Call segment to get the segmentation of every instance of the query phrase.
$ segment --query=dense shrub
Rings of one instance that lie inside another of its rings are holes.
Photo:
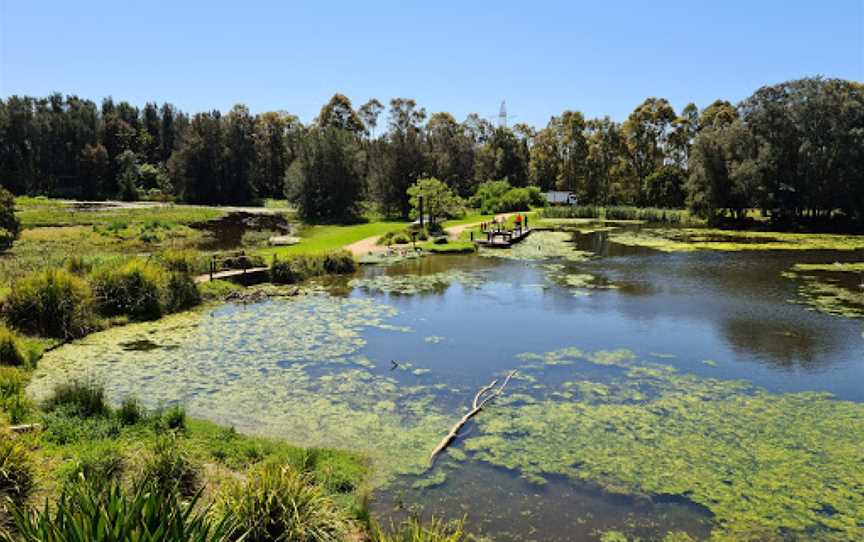
[[[484,214],[489,214],[497,212],[500,205],[501,199],[510,188],[509,182],[502,180],[500,181],[488,181],[480,184],[475,193],[470,199],[471,206],[479,210]]]
[[[200,254],[193,251],[168,250],[159,255],[159,261],[168,271],[191,274],[199,272],[203,272],[207,270],[207,262],[205,257]]]
[[[528,211],[533,206],[542,206],[545,202],[539,187],[534,186],[519,188],[512,188],[506,180],[500,181],[488,181],[479,185],[475,194],[470,200],[473,207],[479,209],[481,213],[488,214],[505,212]]]
[[[324,256],[324,260],[323,264],[324,270],[327,274],[349,274],[356,271],[356,262],[350,252],[342,250],[328,253]]]
[[[173,272],[169,274],[165,292],[165,312],[174,312],[187,309],[195,306],[201,303],[201,295],[191,275],[183,272]]]
[[[74,380],[67,383],[62,383],[55,386],[52,396],[45,402],[44,407],[47,412],[61,410],[66,414],[86,418],[107,415],[110,411],[105,399],[104,387],[97,383]]]
[[[232,483],[217,498],[214,508],[216,516],[236,523],[233,539],[239,539],[246,534],[246,540],[267,541],[317,542],[342,540],[351,529],[351,523],[346,514],[307,474],[302,474],[289,467],[274,465],[254,467],[245,483]]]
[[[14,197],[9,191],[0,186],[0,251],[9,249],[18,237],[20,232],[20,222],[14,213],[15,207],[15,202]]]
[[[26,332],[65,339],[83,336],[93,329],[95,322],[93,312],[93,298],[90,288],[85,281],[63,269],[54,269],[36,273],[23,278],[13,283],[11,291],[6,300],[5,310],[7,319],[12,325]]]
[[[6,498],[15,503],[22,503],[33,488],[34,476],[32,462],[24,445],[3,430],[0,430],[0,512],[2,512]]]
[[[0,325],[0,365],[13,366],[20,366],[25,364],[26,359],[19,345],[18,339],[9,329],[4,326]]]
[[[344,274],[353,273],[356,269],[356,262],[348,251],[336,251],[324,254],[300,255],[291,256],[283,260],[274,259],[271,268],[271,281],[275,283],[292,284],[300,282],[308,278],[329,274]]]
[[[226,522],[212,523],[208,517],[206,508],[199,510],[198,503],[200,495],[194,496],[190,502],[184,502],[177,494],[145,483],[139,484],[127,494],[119,483],[112,483],[106,488],[96,487],[92,484],[71,484],[65,489],[56,505],[50,507],[47,502],[43,509],[19,509],[14,517],[16,535],[0,533],[0,542],[111,542],[133,540],[141,542],[219,542],[228,540],[226,535],[232,528]]]
[[[91,281],[100,313],[107,316],[125,315],[135,320],[147,320],[159,318],[164,312],[163,292],[167,289],[168,275],[162,267],[139,259],[133,259],[120,266],[103,267],[93,272]]]

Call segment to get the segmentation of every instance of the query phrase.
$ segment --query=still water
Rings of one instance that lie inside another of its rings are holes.
[[[826,430],[839,403],[850,435],[864,435],[864,341],[862,321],[820,314],[796,302],[796,282],[780,276],[795,263],[863,260],[862,252],[696,252],[667,254],[615,245],[599,233],[573,236],[574,247],[594,255],[586,259],[517,260],[482,256],[437,256],[384,267],[367,267],[354,282],[329,284],[325,293],[244,305],[230,304],[98,334],[49,354],[32,391],[43,394],[56,380],[86,374],[102,380],[115,401],[132,393],[149,403],[183,402],[191,415],[304,444],[356,448],[369,454],[376,472],[373,510],[397,519],[421,505],[425,514],[468,519],[468,530],[500,540],[596,540],[609,530],[644,539],[659,539],[674,531],[702,540],[721,527],[732,534],[760,528],[771,535],[806,538],[828,532],[843,536],[864,531],[864,520],[854,508],[864,499],[864,457],[859,449],[831,461],[841,479],[851,472],[856,480],[825,481],[825,499],[818,511],[772,510],[774,497],[740,488],[772,488],[776,482],[753,481],[772,461],[751,457],[756,467],[737,459],[739,441],[767,445],[774,454],[793,453],[794,446],[774,434],[789,434],[785,425],[763,430],[759,416],[774,404],[791,415],[805,438]],[[520,371],[500,399],[481,412],[433,468],[428,468],[428,454],[465,410],[476,390],[513,368]],[[593,415],[604,430],[585,442],[569,431]],[[672,483],[675,468],[713,482]],[[802,461],[825,456],[818,442],[809,445]],[[793,501],[802,490],[790,477],[788,492]],[[631,440],[619,440],[636,423],[641,433]],[[665,412],[645,422],[639,409]],[[669,441],[678,427],[687,443]],[[847,483],[846,494],[836,496],[833,487]],[[751,513],[731,501],[753,502]],[[834,397],[802,395],[797,392],[828,392]],[[611,453],[611,459],[592,463],[592,457]],[[606,434],[615,451],[602,447]],[[735,436],[713,441],[727,430]],[[676,468],[663,461],[674,456]]]

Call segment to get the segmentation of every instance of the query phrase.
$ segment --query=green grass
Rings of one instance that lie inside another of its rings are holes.
[[[137,209],[115,209],[103,211],[75,211],[73,206],[65,202],[43,198],[18,197],[16,201],[18,215],[24,227],[20,238],[9,251],[0,254],[0,290],[7,286],[17,278],[27,273],[66,265],[73,256],[89,265],[126,258],[134,254],[161,252],[168,249],[179,250],[195,248],[206,233],[188,226],[192,223],[221,217],[225,211],[213,208],[182,206],[168,206]]]
[[[300,232],[301,242],[295,245],[283,247],[270,247],[258,250],[259,254],[269,259],[274,254],[280,257],[295,254],[310,254],[326,252],[340,249],[348,245],[367,238],[403,229],[408,226],[411,222],[393,221],[381,221],[350,225],[319,225],[307,226]]]
[[[19,197],[16,201],[16,213],[25,229],[29,228],[50,226],[91,225],[102,225],[107,226],[113,223],[144,223],[157,221],[168,226],[187,225],[191,223],[211,220],[223,216],[226,212],[217,208],[185,205],[170,205],[139,208],[120,208],[92,211],[76,210],[75,205],[62,201],[43,198]]]
[[[441,244],[436,244],[433,242],[428,242],[418,245],[424,250],[436,254],[472,253],[476,251],[476,245],[469,241],[455,241]]]

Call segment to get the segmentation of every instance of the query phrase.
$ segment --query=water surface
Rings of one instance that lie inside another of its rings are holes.
[[[651,540],[679,530],[704,539],[722,518],[726,529],[776,528],[792,537],[864,531],[864,517],[839,532],[833,522],[850,519],[847,509],[864,500],[864,472],[861,452],[828,441],[846,454],[830,459],[839,476],[859,478],[825,482],[822,509],[810,516],[791,507],[770,512],[773,497],[753,494],[754,514],[774,518],[753,524],[733,519],[747,514],[730,508],[724,496],[744,483],[762,488],[771,486],[742,479],[772,470],[747,466],[735,442],[763,442],[787,464],[796,447],[778,436],[794,434],[788,427],[766,428],[764,436],[751,434],[767,408],[775,404],[800,419],[801,442],[803,462],[825,455],[819,444],[835,435],[830,421],[846,420],[849,435],[864,434],[864,339],[861,321],[821,314],[796,303],[796,283],[780,275],[797,262],[862,261],[862,252],[698,252],[667,254],[610,244],[603,233],[575,236],[573,248],[592,253],[591,257],[526,261],[484,256],[437,256],[386,267],[365,267],[357,281],[332,285],[329,292],[246,305],[229,304],[97,334],[48,355],[33,386],[34,393],[46,393],[57,379],[88,374],[103,380],[114,400],[133,393],[149,405],[182,401],[192,415],[308,445],[336,446],[364,450],[375,464],[375,511],[400,517],[420,503],[428,514],[467,515],[470,529],[502,540],[594,540],[610,529]],[[669,447],[668,430],[651,426],[666,418],[691,439],[669,448],[683,470],[711,481],[679,489],[662,477],[635,474],[641,468],[676,470],[666,464],[634,461],[628,450],[645,439],[620,440],[622,430],[630,430],[644,408],[655,414],[660,406],[670,411],[639,429]],[[501,399],[484,411],[433,469],[428,469],[428,454],[459,417],[477,389],[513,368],[520,371]],[[592,445],[573,436],[554,442],[571,424],[608,413],[609,438],[621,451],[598,449],[591,454],[611,454],[611,467],[585,455]],[[703,456],[705,445],[730,447]],[[801,531],[784,531],[798,515]],[[729,430],[733,436],[715,441],[716,433]],[[836,484],[847,484],[846,494],[833,491]],[[804,487],[789,487],[789,495],[798,496]],[[833,396],[802,395],[798,392],[827,392]],[[752,459],[767,466],[772,455]],[[728,422],[714,413],[732,412]]]

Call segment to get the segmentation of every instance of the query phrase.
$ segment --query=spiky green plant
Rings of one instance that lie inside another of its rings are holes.
[[[0,542],[114,542],[125,541],[148,542],[219,542],[228,540],[227,533],[233,530],[226,520],[214,522],[208,517],[207,510],[196,510],[201,493],[195,495],[190,502],[183,502],[176,493],[148,484],[142,484],[127,494],[119,484],[112,484],[104,489],[84,482],[68,486],[54,506],[45,505],[42,509],[18,508],[13,512],[16,535],[0,532]]]
[[[424,523],[419,517],[412,515],[409,519],[398,525],[391,524],[389,528],[385,531],[378,523],[373,521],[370,530],[370,534],[372,542],[466,542],[472,538],[464,531],[464,519],[449,522],[433,517],[428,523]]]
[[[291,467],[276,465],[262,465],[252,469],[245,483],[235,483],[228,486],[224,492],[217,497],[213,512],[218,518],[236,522],[233,539],[257,542],[277,541],[282,542],[325,542],[343,540],[353,527],[347,512],[339,507],[307,473],[300,473]]]
[[[13,438],[10,434],[0,431],[0,512],[4,504],[3,500],[8,499],[15,503],[23,502],[33,488],[34,478],[32,463],[30,456],[23,444]]]

